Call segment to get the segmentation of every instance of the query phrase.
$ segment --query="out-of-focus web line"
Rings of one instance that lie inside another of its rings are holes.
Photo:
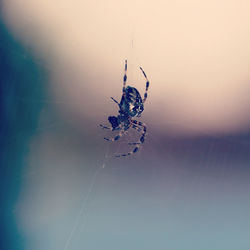
[[[108,160],[110,157],[108,156],[109,152],[109,143],[107,147],[106,146],[106,151],[103,162],[100,166],[94,173],[91,180],[87,194],[82,197],[82,201],[80,206],[79,211],[75,219],[73,226],[71,230],[68,238],[65,244],[64,250],[69,250],[70,245],[76,231],[79,226],[80,222],[80,220],[84,214],[84,212],[88,204],[88,201],[94,187],[97,175],[100,171],[106,167]]]

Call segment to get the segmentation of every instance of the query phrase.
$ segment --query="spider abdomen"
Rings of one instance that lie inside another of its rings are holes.
[[[137,117],[140,116],[144,109],[142,99],[139,92],[136,88],[128,86],[127,86],[125,90],[125,94],[122,98],[120,103],[121,111],[125,113],[132,117],[137,116]]]

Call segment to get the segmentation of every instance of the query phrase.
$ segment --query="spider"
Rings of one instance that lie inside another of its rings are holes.
[[[146,79],[146,89],[144,94],[144,98],[142,100],[140,93],[136,88],[129,86],[126,87],[127,75],[127,60],[125,60],[125,71],[123,79],[123,84],[122,95],[120,103],[112,97],[110,98],[119,106],[119,114],[116,116],[108,116],[108,120],[111,125],[110,127],[105,126],[100,124],[103,129],[108,129],[114,131],[120,131],[119,134],[112,138],[103,138],[106,140],[112,142],[116,141],[122,137],[131,127],[142,134],[138,142],[127,143],[130,145],[135,145],[135,148],[131,151],[125,154],[115,155],[115,157],[118,157],[131,155],[137,152],[142,144],[144,143],[147,129],[145,123],[140,122],[132,119],[134,117],[140,117],[144,109],[144,104],[147,98],[147,93],[149,86],[149,82],[147,77],[144,71],[140,66],[140,68],[143,74]]]

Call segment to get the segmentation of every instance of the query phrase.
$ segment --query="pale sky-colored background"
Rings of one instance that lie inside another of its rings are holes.
[[[39,57],[45,60],[53,70],[51,77],[51,86],[55,100],[66,101],[67,109],[71,110],[76,115],[86,115],[97,121],[101,114],[106,113],[113,108],[108,98],[112,95],[119,100],[121,93],[124,60],[128,58],[128,84],[135,86],[143,93],[145,86],[145,81],[139,70],[139,66],[143,67],[151,83],[149,91],[149,96],[143,116],[158,129],[162,132],[168,128],[177,134],[201,134],[205,133],[228,134],[249,129],[250,123],[249,99],[250,87],[250,31],[249,27],[250,19],[250,1],[199,1],[195,0],[163,1],[116,1],[112,0],[104,1],[76,1],[13,0],[3,1],[5,20],[14,33],[27,45],[34,49]],[[94,107],[94,112],[90,112],[89,106]],[[70,105],[76,102],[80,105]]]

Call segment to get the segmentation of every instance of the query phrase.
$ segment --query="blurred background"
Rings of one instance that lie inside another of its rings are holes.
[[[0,212],[0,249],[17,250],[75,250],[79,249],[94,250],[132,249],[141,250],[221,250],[250,249],[250,191],[250,34],[250,1],[223,0],[201,1],[193,0],[157,1],[87,1],[2,0],[0,4],[0,172]],[[139,121],[147,123],[148,135],[140,151],[131,157],[113,158],[115,154],[126,153],[134,148],[126,144],[139,138],[139,134],[132,130],[118,142],[108,143],[102,138],[115,135],[99,128],[99,124],[108,125],[107,116],[119,114],[117,106],[109,97],[120,100],[125,59],[128,59],[128,85],[136,87],[143,96],[145,89],[145,79],[139,69],[141,65],[151,82],[144,111]]]

